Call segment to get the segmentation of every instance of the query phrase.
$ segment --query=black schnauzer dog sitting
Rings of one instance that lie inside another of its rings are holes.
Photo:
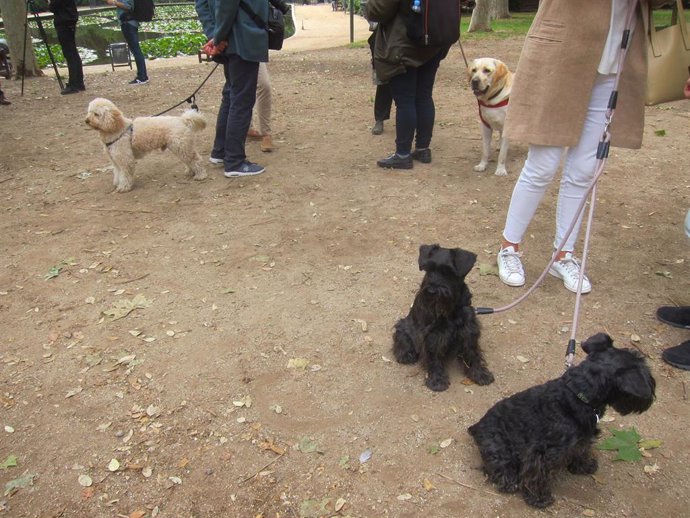
[[[495,379],[486,366],[479,345],[480,329],[471,300],[471,293],[464,280],[476,262],[476,254],[460,249],[448,249],[435,245],[421,245],[419,257],[419,268],[426,272],[408,315],[395,324],[393,351],[398,363],[410,364],[420,360],[427,370],[426,386],[434,391],[442,391],[448,388],[449,380],[446,370],[446,362],[456,356],[466,367],[466,376],[479,385],[488,385]]]
[[[622,415],[645,412],[651,405],[655,396],[655,382],[643,357],[636,350],[615,348],[609,335],[599,333],[586,340],[581,347],[588,355],[582,363],[566,371],[561,377],[523,391],[499,402],[491,408],[481,420],[468,429],[480,449],[484,471],[500,491],[510,493],[520,490],[525,501],[532,506],[543,508],[553,503],[554,499],[551,493],[551,482],[555,470],[565,467],[573,474],[594,474],[599,466],[592,453],[592,445],[599,432],[597,425],[607,406],[611,406]]]

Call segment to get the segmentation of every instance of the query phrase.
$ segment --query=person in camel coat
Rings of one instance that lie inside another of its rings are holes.
[[[561,183],[559,189],[554,250],[560,246],[595,173],[597,148],[604,129],[605,116],[615,81],[622,38],[628,16],[633,20],[633,30],[618,89],[618,99],[613,124],[611,145],[633,149],[640,148],[642,143],[647,65],[645,36],[648,25],[647,1],[629,0],[541,0],[536,16],[526,38],[514,79],[503,136],[529,145],[528,156],[514,189],[503,233],[502,245],[497,257],[500,279],[509,286],[523,286],[526,280],[521,260],[520,244],[542,198],[565,156]],[[574,255],[581,219],[581,214],[549,273],[562,280],[568,290],[576,292],[581,265]],[[591,291],[591,281],[584,275],[582,293]],[[669,4],[669,0],[650,0],[653,7]]]

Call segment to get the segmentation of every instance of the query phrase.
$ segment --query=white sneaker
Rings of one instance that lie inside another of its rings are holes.
[[[218,165],[222,165],[224,164],[224,160],[221,158],[216,158],[212,156],[209,157],[209,161],[211,164]]]
[[[579,261],[575,258],[571,252],[567,252],[564,258],[559,261],[554,262],[549,271],[551,275],[563,280],[565,288],[572,292],[576,293],[577,291],[579,277],[581,269]],[[581,293],[585,294],[591,292],[592,287],[590,282],[586,275],[583,275]]]
[[[499,273],[499,277],[502,282],[508,286],[519,287],[525,285],[525,276],[523,267],[520,258],[522,254],[516,251],[512,245],[501,249],[497,255],[497,262]]]

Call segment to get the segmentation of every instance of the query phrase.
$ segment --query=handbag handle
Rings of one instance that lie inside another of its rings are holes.
[[[682,2],[682,0],[676,0],[676,4],[674,7],[672,17],[672,25],[677,24],[679,25],[685,49],[690,52],[690,39],[688,36],[687,22],[684,13]],[[653,19],[653,11],[650,3],[648,4],[649,16],[649,33],[651,49],[654,57],[660,57],[662,54],[658,47],[656,34],[657,32]]]

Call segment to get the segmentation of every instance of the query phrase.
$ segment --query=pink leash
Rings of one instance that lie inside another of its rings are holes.
[[[596,195],[596,184],[603,172],[609,154],[611,135],[609,130],[612,123],[616,107],[618,95],[618,89],[625,59],[628,51],[635,13],[639,2],[636,1],[630,10],[627,17],[619,54],[618,68],[614,85],[608,104],[604,129],[597,150],[597,162],[594,175],[562,242],[554,253],[551,259],[534,284],[523,294],[508,305],[494,309],[495,308],[476,307],[476,313],[480,315],[504,312],[512,309],[532,294],[545,278],[575,226],[578,219],[582,213],[591,194],[591,199],[584,241],[582,259],[577,287],[572,329],[566,352],[565,365],[566,369],[570,368],[573,364],[576,348],[576,335],[579,318],[583,279],[587,261]]]

